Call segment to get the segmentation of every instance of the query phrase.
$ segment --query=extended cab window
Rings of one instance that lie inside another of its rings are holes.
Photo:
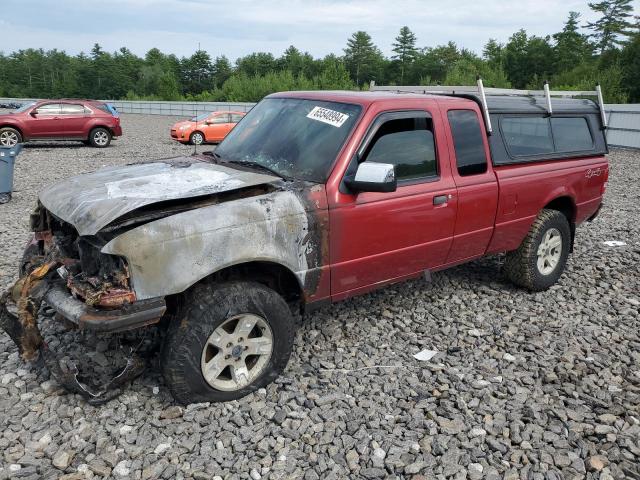
[[[483,136],[478,117],[474,111],[470,110],[452,110],[448,112],[448,117],[453,138],[458,172],[459,176],[465,176],[483,173],[487,171],[487,161],[484,147]]]
[[[552,138],[549,119],[544,117],[506,117],[502,119],[501,124],[502,133],[506,144],[511,155],[516,156],[523,156],[536,155],[554,152],[553,138]]]
[[[381,125],[364,153],[364,161],[393,164],[395,168],[396,177],[398,181],[419,179],[420,178],[436,176],[437,171],[432,119],[425,117],[405,118],[390,120]]]
[[[551,117],[551,125],[557,153],[558,152],[571,152],[589,150],[593,149],[593,139],[586,120],[584,117]]]

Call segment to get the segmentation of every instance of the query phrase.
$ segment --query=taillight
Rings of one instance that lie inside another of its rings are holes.
[[[604,195],[606,190],[609,176],[609,167],[605,168],[605,172],[603,178],[603,182],[601,188],[601,195]]]

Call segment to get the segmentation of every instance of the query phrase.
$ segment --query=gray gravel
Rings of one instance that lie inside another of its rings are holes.
[[[500,276],[501,257],[489,258],[434,275],[432,284],[416,280],[326,308],[303,319],[286,375],[269,387],[239,401],[222,404],[197,404],[184,408],[174,405],[159,375],[149,370],[117,399],[97,408],[63,391],[42,372],[21,361],[9,337],[0,333],[0,478],[272,478],[338,479],[343,478],[533,479],[538,480],[640,478],[640,225],[640,153],[618,150],[611,153],[611,176],[604,209],[596,222],[578,229],[575,250],[560,284],[545,293],[530,294],[514,288]],[[125,136],[103,151],[71,143],[30,145],[18,159],[14,200],[0,207],[0,287],[9,286],[28,233],[27,220],[39,189],[49,182],[100,167],[191,152],[168,139],[168,128],[175,118],[123,115]],[[82,337],[99,365],[108,339]],[[441,352],[427,362],[419,362],[411,356],[424,348]],[[627,246],[607,247],[605,240],[622,240]]]

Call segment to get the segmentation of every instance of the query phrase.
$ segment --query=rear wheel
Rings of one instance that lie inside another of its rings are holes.
[[[99,148],[105,148],[110,144],[112,136],[110,131],[101,127],[99,127],[94,129],[90,132],[89,139],[90,144],[94,147]]]
[[[231,282],[219,284],[201,284],[189,293],[169,325],[163,345],[162,368],[165,379],[175,399],[184,404],[199,402],[217,402],[238,399],[270,383],[280,374],[287,364],[292,348],[294,336],[294,324],[291,312],[283,298],[274,291],[260,284],[252,282]]]
[[[204,135],[201,132],[197,131],[191,134],[189,140],[192,145],[198,145],[203,144],[205,139]]]
[[[13,128],[9,127],[0,128],[0,147],[12,147],[23,141],[22,137],[19,131]]]
[[[571,230],[567,218],[559,211],[545,209],[538,215],[529,232],[517,250],[508,253],[505,261],[504,270],[508,278],[514,283],[533,291],[540,291],[548,289],[551,285],[555,284],[564,271],[571,244]]]

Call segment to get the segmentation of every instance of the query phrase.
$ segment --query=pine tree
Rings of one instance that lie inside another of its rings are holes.
[[[360,85],[361,81],[370,81],[377,65],[381,59],[381,54],[378,48],[374,45],[370,36],[366,31],[356,31],[347,41],[347,47],[344,49],[346,66],[356,84]]]
[[[557,69],[560,71],[569,70],[581,63],[590,59],[593,52],[593,48],[589,41],[587,35],[579,33],[579,22],[580,12],[571,11],[562,31],[553,35],[555,42],[554,48],[557,58]]]
[[[416,42],[416,36],[407,26],[403,26],[400,30],[399,34],[395,39],[395,43],[392,44],[393,47],[392,51],[396,54],[391,58],[400,62],[401,71],[400,82],[402,85],[404,82],[405,71],[410,64],[413,63],[417,55]]]
[[[593,11],[602,14],[601,18],[594,22],[587,23],[586,27],[595,31],[591,36],[596,40],[596,45],[599,50],[601,55],[605,52],[613,49],[622,44],[624,40],[621,37],[629,36],[633,24],[628,20],[632,15],[633,8],[631,4],[632,0],[602,0],[601,2],[588,4]]]

